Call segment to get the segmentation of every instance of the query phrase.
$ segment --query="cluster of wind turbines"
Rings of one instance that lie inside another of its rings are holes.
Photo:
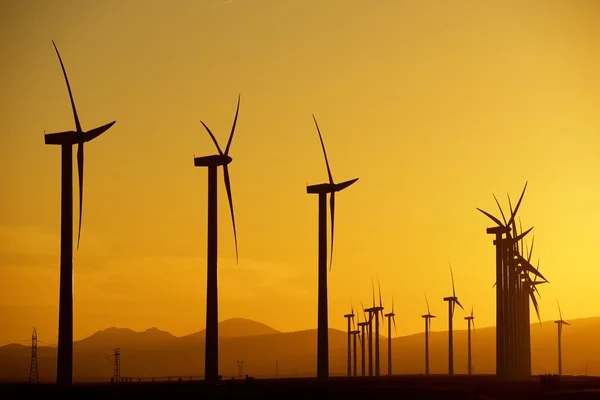
[[[362,323],[358,314],[358,323],[355,324],[354,308],[351,304],[351,313],[343,315],[348,321],[347,376],[358,376],[357,365],[357,336],[361,347],[361,376],[367,376],[366,369],[366,361],[368,360],[368,376],[380,376],[379,326],[380,320],[384,321],[384,317],[388,319],[388,355],[388,376],[392,376],[392,344],[391,325],[396,332],[394,301],[392,296],[392,305],[390,313],[385,314],[381,294],[381,290],[378,281],[379,299],[379,305],[375,305],[375,291],[373,285],[373,302],[370,308],[365,309],[361,302],[363,317]],[[449,321],[448,334],[449,346],[448,375],[454,375],[453,326],[453,320],[456,304],[464,310],[456,295],[452,268],[450,264],[450,269],[452,284],[452,296],[442,298],[448,302]],[[425,374],[429,376],[429,339],[431,319],[437,317],[431,313],[427,296],[425,295],[427,313],[421,316],[425,321]],[[468,362],[467,367],[469,376],[473,373],[472,364],[471,329],[474,325],[473,307],[469,316],[464,318],[468,325]],[[366,358],[365,346],[367,346],[368,358]],[[375,347],[373,351],[373,336]],[[373,358],[374,360],[374,374],[373,371]],[[350,349],[353,344],[353,350]]]
[[[72,145],[78,144],[79,221],[77,243],[78,249],[81,233],[83,190],[84,143],[91,141],[107,131],[116,121],[88,131],[83,131],[77,113],[71,89],[64,66],[56,45],[52,42],[58,57],[66,83],[74,116],[76,130],[57,133],[45,134],[45,144],[61,146],[61,232],[57,384],[68,385],[72,383],[73,369],[73,189]],[[217,148],[218,154],[194,158],[194,166],[207,168],[208,172],[207,297],[205,355],[205,379],[210,382],[218,382],[218,298],[217,275],[217,168],[223,167],[224,179],[232,220],[237,262],[238,258],[237,239],[228,165],[233,161],[229,154],[239,112],[240,100],[239,96],[231,133],[223,153],[214,135],[205,123],[201,122]],[[317,375],[319,379],[327,379],[329,375],[328,340],[327,259],[327,195],[330,194],[331,240],[330,269],[333,252],[335,193],[340,192],[356,182],[358,178],[338,183],[334,182],[317,120],[313,117],[325,159],[329,182],[307,186],[307,194],[318,194],[318,328],[317,351]],[[488,233],[496,233],[498,279],[497,292],[508,290],[509,294],[521,290],[521,300],[506,303],[511,305],[507,316],[501,313],[500,323],[510,322],[511,310],[522,310],[519,321],[529,320],[528,307],[524,307],[522,301],[530,294],[537,311],[537,304],[533,295],[536,285],[547,281],[529,263],[531,251],[527,260],[520,256],[518,243],[531,229],[515,238],[510,237],[510,226],[514,224],[514,217],[521,201],[522,195],[509,223],[502,224],[493,216],[480,210],[497,223],[498,227],[488,229]],[[356,341],[357,335],[362,344],[362,375],[365,376],[365,328],[368,328],[369,352],[369,375],[373,375],[372,343],[373,337],[371,333],[373,318],[375,327],[375,374],[379,376],[379,316],[388,318],[388,373],[391,374],[391,332],[390,321],[395,325],[394,309],[384,316],[380,298],[380,305],[362,310],[369,313],[369,318],[357,324],[361,331],[353,330],[348,334],[354,336],[354,373],[356,376]],[[453,374],[452,321],[455,305],[462,307],[454,291],[454,283],[452,274],[453,295],[443,299],[449,303],[449,373]],[[523,283],[505,265],[520,267],[521,277],[533,271],[544,282]],[[422,316],[425,320],[426,338],[425,347],[426,373],[429,373],[429,351],[428,340],[430,323],[432,318],[427,301],[428,314]],[[508,336],[507,343],[519,342],[523,337],[528,337],[528,330],[513,329],[524,336]],[[562,325],[569,324],[561,320],[557,322],[559,330],[559,350]],[[497,306],[507,306],[503,303],[507,298],[503,291]],[[468,318],[470,328],[473,318],[472,312]],[[470,368],[470,342],[469,338],[469,372]],[[509,259],[515,253],[519,258]],[[354,318],[352,312],[346,318]],[[512,245],[502,247],[505,242]],[[348,369],[350,373],[350,352]]]

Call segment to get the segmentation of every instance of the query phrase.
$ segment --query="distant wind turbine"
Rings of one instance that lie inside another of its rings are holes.
[[[77,245],[77,249],[79,248],[82,219],[84,155],[84,143],[93,140],[109,129],[116,121],[88,131],[83,131],[79,120],[70,86],[62,60],[54,41],[52,41],[61,66],[66,83],[72,107],[76,127],[75,131],[45,134],[45,145],[61,145],[61,240],[60,263],[59,314],[58,348],[57,357],[57,383],[61,385],[68,385],[72,384],[73,368],[73,233],[73,185],[72,146],[78,144],[77,156],[79,187],[79,219]]]
[[[365,370],[366,365],[365,352],[365,347],[367,338],[366,338],[365,334],[365,330],[368,324],[366,320],[366,315],[365,317],[365,321],[361,322],[360,323],[360,318],[359,316],[359,321],[357,325],[361,330],[361,332],[359,336],[359,340],[361,345],[361,376],[365,376],[366,371]],[[363,308],[363,316],[364,314],[364,306]]]
[[[393,322],[395,332],[397,337],[397,332],[396,328],[394,308],[394,301],[392,296],[392,307],[391,312],[385,315],[388,319],[388,375],[391,376],[392,374],[392,344],[391,329],[391,325]]]
[[[194,158],[194,166],[199,167],[208,167],[208,208],[207,261],[207,287],[205,353],[205,380],[215,384],[218,380],[218,283],[217,257],[218,249],[217,242],[218,238],[217,211],[217,167],[223,167],[224,181],[229,203],[232,220],[237,263],[238,259],[237,237],[230,183],[228,164],[232,162],[229,152],[239,113],[240,97],[239,95],[236,112],[225,152],[222,151],[214,135],[203,121],[201,122],[217,148],[218,154]]]
[[[437,317],[431,314],[428,302],[427,296],[425,295],[426,302],[427,306],[427,314],[422,316],[425,320],[425,374],[429,376],[429,339],[431,319]]]
[[[345,314],[344,316],[347,320],[347,374],[349,378],[351,375],[351,338],[353,329],[352,328],[352,323],[354,320],[354,313],[352,305],[351,306],[351,310],[350,314]]]
[[[454,285],[453,272],[450,264],[450,270],[451,274],[453,295],[450,297],[445,297],[443,300],[448,302],[449,326],[449,330],[448,334],[449,340],[448,350],[449,356],[449,375],[453,375],[454,371],[453,366],[453,317],[454,313],[455,305],[457,305],[464,310],[463,306],[460,303],[456,295]]]
[[[332,263],[334,235],[334,225],[335,193],[341,191],[356,182],[358,178],[339,183],[334,182],[328,161],[325,148],[320,130],[316,119],[313,114],[313,118],[319,136],[323,151],[329,179],[329,183],[312,185],[307,187],[307,194],[318,194],[318,231],[318,325],[317,356],[317,377],[321,380],[326,380],[329,376],[328,341],[328,306],[327,283],[327,207],[326,205],[327,194],[330,194],[331,230],[330,268]]]
[[[472,373],[472,351],[471,330],[471,325],[473,325],[473,329],[475,329],[474,322],[473,309],[472,307],[470,316],[465,317],[464,319],[467,320],[468,324],[468,374],[471,375]]]
[[[560,319],[556,321],[553,321],[557,324],[558,330],[558,375],[562,377],[562,329],[563,325],[569,325],[571,324],[563,320],[560,305],[557,300],[558,309],[559,311],[559,315]]]

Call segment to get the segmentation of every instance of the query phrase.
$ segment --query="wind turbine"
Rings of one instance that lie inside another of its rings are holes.
[[[467,320],[468,324],[468,374],[471,375],[472,373],[472,351],[471,330],[471,325],[473,325],[473,329],[475,329],[473,312],[473,308],[472,307],[470,316],[465,317],[464,319]]]
[[[382,299],[380,286],[379,279],[378,280],[379,304],[380,305],[372,308],[375,316],[375,375],[380,377],[380,349],[379,342],[380,344],[379,325],[379,318],[381,312],[381,320],[383,324],[384,318],[384,314],[383,312],[384,308],[382,304]]]
[[[448,302],[449,324],[449,333],[448,331],[449,343],[448,349],[449,357],[449,375],[453,375],[454,371],[453,366],[453,317],[454,313],[455,305],[457,305],[464,310],[463,306],[460,303],[456,296],[454,284],[453,273],[451,265],[450,266],[450,270],[451,274],[453,295],[450,297],[445,297],[443,300]]]
[[[194,158],[194,167],[208,167],[208,219],[207,250],[207,291],[206,314],[205,357],[205,380],[211,383],[216,383],[218,379],[218,285],[217,255],[218,249],[217,242],[218,238],[217,219],[217,168],[223,166],[224,181],[229,203],[232,220],[237,263],[238,259],[237,237],[230,183],[228,164],[232,162],[229,152],[236,125],[239,112],[240,96],[238,96],[237,108],[232,127],[225,151],[222,151],[214,135],[203,121],[201,122],[217,148],[218,154]]]
[[[363,322],[358,322],[357,327],[361,328],[361,332],[359,336],[359,340],[361,345],[361,376],[365,377],[365,368],[366,364],[365,353],[365,346],[366,342],[365,331],[366,328],[369,323],[366,320],[366,315],[365,317],[365,321]],[[363,308],[363,315],[364,313],[364,306]]]
[[[395,325],[394,301],[392,296],[392,307],[391,312],[385,315],[388,319],[388,375],[391,376],[392,374],[392,350],[391,325],[393,322],[395,332],[397,337],[396,323]]]
[[[381,293],[379,290],[380,296],[380,306],[375,306],[375,298],[374,283],[372,280],[372,301],[373,299],[372,307],[366,310],[369,314],[369,346],[371,352],[372,346],[372,339],[374,335],[375,347],[375,376],[379,376],[379,312],[381,311],[383,317],[383,308],[381,304]],[[371,353],[369,355],[369,376],[373,376],[373,359]],[[373,319],[375,322],[375,332],[373,336],[373,328],[372,323]]]
[[[61,241],[60,264],[59,313],[59,321],[57,367],[57,384],[68,385],[72,384],[73,368],[73,233],[73,183],[72,146],[78,144],[77,157],[79,189],[79,220],[77,244],[77,249],[79,248],[82,219],[84,152],[84,143],[93,140],[109,129],[116,121],[88,131],[83,131],[76,109],[71,89],[62,60],[54,41],[52,41],[61,66],[68,90],[75,122],[76,130],[57,133],[44,134],[46,145],[61,145]]]
[[[347,341],[347,374],[349,378],[351,375],[351,343],[352,327],[352,323],[354,320],[354,314],[352,304],[351,307],[351,313],[349,314],[345,314],[344,316],[347,320],[347,336],[348,334]]]
[[[330,201],[331,223],[331,240],[330,269],[332,264],[333,249],[334,227],[335,193],[341,191],[356,182],[358,178],[336,184],[333,179],[319,127],[313,114],[313,119],[318,132],[324,155],[329,179],[329,183],[325,183],[307,186],[307,194],[318,194],[319,209],[318,226],[319,231],[318,236],[318,330],[317,353],[317,377],[321,380],[327,380],[329,375],[328,342],[328,306],[327,283],[327,205],[326,207],[327,194],[331,194]]]
[[[361,301],[361,305],[363,309],[363,314],[365,314],[365,319],[367,328],[368,344],[368,370],[369,376],[373,376],[373,359],[372,355],[373,345],[373,336],[372,332],[373,326],[372,322],[373,320],[373,315],[372,308],[365,309]],[[368,314],[368,320],[367,318],[366,311]]]
[[[557,324],[558,330],[558,375],[562,377],[562,329],[563,325],[569,325],[571,324],[563,320],[561,311],[560,306],[557,299],[557,303],[559,311],[559,315],[560,319],[556,321],[553,322]]]
[[[421,317],[425,319],[425,374],[429,376],[429,341],[430,327],[431,319],[437,317],[431,314],[426,293],[425,296],[427,307],[427,314]]]
[[[360,330],[357,329],[354,318],[352,320],[354,329],[350,332],[353,338],[353,376],[356,377],[357,375],[357,335],[360,341]]]
[[[532,228],[514,238],[510,235],[511,229],[516,236],[516,227],[515,218],[527,187],[526,183],[514,210],[511,209],[510,219],[507,221],[496,197],[494,196],[495,201],[502,215],[503,223],[497,218],[482,209],[476,208],[498,225],[487,229],[486,233],[495,235],[494,243],[496,250],[496,373],[502,380],[511,376],[515,377],[523,374],[523,366],[519,364],[517,359],[522,352],[524,344],[517,339],[519,327],[522,323],[518,317],[516,301],[519,283],[515,266],[514,255],[519,251],[514,247],[522,238],[530,232]]]

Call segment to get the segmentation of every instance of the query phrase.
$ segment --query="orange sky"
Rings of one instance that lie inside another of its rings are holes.
[[[311,113],[319,120],[335,180],[361,179],[337,196],[334,265],[329,277],[330,326],[344,330],[349,303],[370,302],[371,278],[380,278],[386,306],[394,295],[399,335],[422,331],[426,290],[436,319],[433,330],[447,328],[446,306],[441,298],[451,293],[448,261],[454,266],[457,294],[466,309],[474,305],[477,326],[494,325],[494,247],[484,229],[491,224],[474,207],[497,213],[492,192],[507,206],[506,191],[516,200],[526,180],[530,183],[520,213],[525,226],[535,225],[535,259],[552,284],[541,287],[542,320],[557,318],[556,299],[560,298],[564,319],[600,315],[597,231],[600,213],[594,211],[600,201],[600,78],[600,5],[594,1],[470,1],[238,0],[216,7],[222,0],[188,1],[3,1],[0,28],[0,172],[0,344],[27,339],[36,325],[42,341],[53,343],[57,337],[60,215],[60,149],[44,145],[43,133],[74,129],[66,87],[51,40],[56,41],[68,73],[84,130],[117,120],[109,131],[86,146],[86,184],[81,248],[75,254],[75,339],[113,325],[139,330],[155,326],[180,336],[205,327],[207,171],[193,167],[193,156],[213,154],[216,150],[199,122],[204,119],[224,148],[240,92],[241,106],[230,168],[241,259],[236,267],[230,216],[219,172],[219,251],[220,318],[241,317],[256,319],[283,331],[317,327],[317,198],[306,194],[306,184],[325,183],[327,175]],[[460,328],[463,312],[457,311],[457,323]]]

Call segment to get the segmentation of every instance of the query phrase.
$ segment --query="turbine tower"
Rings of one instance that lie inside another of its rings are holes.
[[[349,314],[345,314],[344,316],[347,320],[347,336],[348,334],[347,341],[347,374],[349,378],[351,375],[351,345],[352,327],[352,323],[354,320],[354,315],[353,308],[351,305],[351,313]]]
[[[361,305],[363,309],[363,313],[366,321],[367,330],[368,350],[368,376],[373,376],[373,356],[372,352],[373,348],[373,336],[372,332],[373,328],[373,313],[372,308],[365,309],[361,301]],[[368,314],[368,319],[365,313],[366,311]]]
[[[82,218],[84,151],[84,143],[93,140],[109,129],[116,121],[88,131],[83,131],[77,113],[71,89],[61,57],[54,42],[52,42],[59,60],[66,83],[70,99],[75,122],[76,130],[57,133],[45,134],[45,145],[61,145],[61,239],[60,262],[59,313],[58,351],[57,356],[57,384],[62,385],[68,385],[72,384],[73,368],[73,233],[73,185],[72,146],[78,144],[77,157],[79,189],[79,225],[77,243],[77,249],[79,248]]]
[[[330,269],[332,261],[333,251],[334,227],[335,193],[341,191],[356,182],[358,178],[336,184],[333,179],[320,130],[315,117],[313,114],[313,119],[319,136],[323,151],[329,179],[329,183],[326,183],[307,186],[307,194],[318,194],[318,231],[318,330],[317,353],[317,377],[321,380],[327,380],[329,376],[328,341],[328,306],[327,283],[327,205],[326,207],[327,194],[330,194],[331,234]]]
[[[471,325],[473,325],[473,329],[475,329],[474,322],[473,309],[472,307],[470,316],[465,317],[464,319],[467,320],[468,324],[468,374],[472,376],[472,351],[471,330]]]
[[[353,340],[353,376],[356,377],[357,375],[357,335],[360,342],[360,330],[357,329],[356,324],[354,318],[352,320],[354,329],[350,332],[352,336]]]
[[[560,319],[556,321],[553,322],[557,324],[558,330],[558,375],[562,377],[562,329],[563,325],[569,325],[571,324],[563,320],[562,315],[560,308],[560,306],[557,299],[557,302],[559,311],[559,315]]]
[[[453,273],[451,265],[450,266],[450,270],[451,274],[453,295],[450,297],[445,297],[443,300],[448,302],[449,328],[448,334],[449,340],[448,350],[449,356],[449,375],[454,375],[453,362],[453,318],[455,306],[456,304],[464,310],[463,306],[460,303],[456,296],[454,284]]]
[[[388,318],[388,376],[392,376],[392,350],[391,325],[393,322],[395,332],[397,337],[397,333],[395,320],[394,305],[393,296],[392,298],[392,307],[391,312],[384,316]]]
[[[431,314],[428,302],[427,296],[425,295],[426,302],[427,306],[427,314],[422,316],[425,320],[425,374],[429,376],[429,339],[431,319],[437,317]]]
[[[217,253],[218,249],[217,242],[218,237],[217,220],[217,168],[223,166],[224,181],[229,203],[232,220],[236,255],[236,263],[238,259],[237,237],[228,166],[232,161],[229,152],[237,121],[240,103],[239,95],[236,112],[225,152],[222,151],[214,135],[204,122],[201,122],[217,148],[218,154],[194,158],[194,167],[206,167],[208,171],[208,208],[207,261],[207,291],[206,314],[205,357],[205,380],[211,383],[217,383],[219,374],[218,369],[218,286]]]
[[[358,322],[357,326],[361,329],[361,332],[359,336],[359,340],[361,345],[361,376],[365,376],[366,370],[365,372],[366,366],[365,351],[365,346],[367,339],[365,335],[365,330],[368,326],[369,323],[366,320],[366,316],[364,322]],[[363,308],[363,314],[364,312],[364,306]]]

